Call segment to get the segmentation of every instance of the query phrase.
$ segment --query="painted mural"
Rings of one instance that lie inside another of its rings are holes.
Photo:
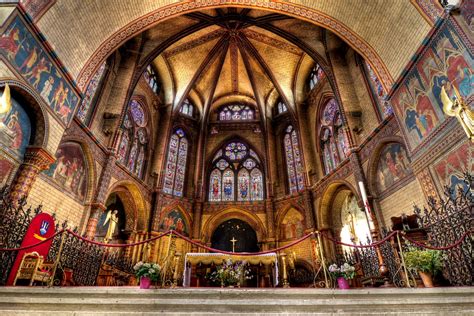
[[[0,187],[4,186],[12,175],[15,170],[15,165],[10,161],[2,157],[0,152]]]
[[[405,147],[399,143],[390,143],[384,146],[381,152],[377,166],[377,177],[376,182],[377,188],[380,193],[392,187],[396,183],[408,176],[412,174],[412,171]]]
[[[62,188],[73,194],[80,200],[84,200],[87,182],[87,170],[83,153],[80,144],[70,142],[60,145],[60,146],[56,153],[56,161],[51,165],[49,169],[43,172]]]
[[[35,88],[50,107],[65,124],[69,124],[79,100],[72,87],[63,77],[60,71],[53,63],[48,55],[39,43],[33,36],[18,15],[7,28],[5,32],[0,38],[0,51],[24,78]]]
[[[421,144],[424,139],[446,119],[442,109],[442,103],[440,97],[441,88],[444,84],[450,97],[454,95],[454,87],[458,90],[463,98],[468,99],[473,93],[473,70],[474,62],[472,53],[465,45],[455,30],[451,22],[447,21],[434,36],[420,58],[408,73],[405,79],[392,97],[392,104],[401,122],[410,150],[414,149]]]
[[[452,196],[455,197],[459,189],[468,190],[468,185],[463,181],[464,177],[463,175],[466,171],[474,175],[474,146],[467,142],[447,155],[447,156],[440,161],[436,163],[434,169],[437,176],[441,192],[445,186],[448,186],[453,192]]]
[[[174,230],[178,232],[187,236],[189,235],[189,229],[187,226],[185,218],[181,211],[177,209],[172,209],[161,215],[163,216],[159,225],[159,230],[162,231]]]
[[[295,209],[291,208],[286,214],[281,223],[280,228],[280,236],[281,240],[285,240],[299,238],[304,235],[304,217],[300,212]]]
[[[2,149],[6,151],[12,156],[17,159],[21,159],[23,156],[30,139],[31,133],[31,122],[26,112],[21,105],[19,105],[12,97],[11,108],[0,108],[0,144]]]

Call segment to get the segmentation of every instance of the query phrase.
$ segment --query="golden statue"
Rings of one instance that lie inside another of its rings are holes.
[[[110,221],[103,243],[107,243],[114,238],[113,237],[114,232],[119,220],[118,215],[117,217],[118,210],[110,210],[108,213],[103,225],[104,226]]]
[[[464,103],[457,89],[453,86],[455,94],[455,99],[451,100],[447,94],[444,86],[443,86],[440,93],[441,100],[443,104],[443,110],[446,115],[456,117],[465,131],[469,139],[474,143],[474,112],[470,109],[468,105]]]
[[[4,114],[9,112],[12,106],[11,100],[10,89],[8,83],[6,83],[4,89],[4,91],[0,99],[0,114]]]

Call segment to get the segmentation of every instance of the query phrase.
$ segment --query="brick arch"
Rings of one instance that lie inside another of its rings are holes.
[[[15,79],[5,78],[0,83],[0,87],[4,87],[8,83],[10,90],[11,97],[22,105],[30,118],[32,129],[32,136],[29,141],[29,145],[41,147],[45,149],[48,148],[50,123],[48,113],[47,106],[37,92],[25,84]]]
[[[291,209],[293,209],[297,211],[302,215],[303,219],[305,219],[305,213],[303,209],[299,206],[293,204],[289,204],[284,208],[281,211],[280,210],[276,216],[276,223],[277,223],[275,235],[276,235],[278,239],[280,236],[281,230],[281,226],[282,222],[287,214]],[[307,227],[304,228],[307,229]]]
[[[373,67],[387,91],[393,82],[393,79],[384,63],[373,47],[372,47],[360,36],[340,21],[328,15],[321,11],[291,3],[239,0],[226,1],[226,4],[221,4],[221,0],[209,0],[211,1],[181,2],[172,4],[160,8],[138,18],[119,29],[106,40],[96,50],[89,58],[85,65],[81,70],[77,78],[78,87],[84,91],[88,83],[98,67],[103,60],[124,43],[135,36],[157,24],[173,17],[196,11],[226,6],[238,6],[269,11],[287,15],[312,23],[327,29],[340,37],[367,60],[371,61]]]
[[[239,219],[246,222],[253,228],[257,235],[257,240],[261,242],[266,239],[267,231],[262,221],[253,213],[249,211],[242,208],[233,207],[229,207],[221,210],[217,212],[207,220],[203,226],[202,233],[202,239],[204,243],[210,242],[212,235],[219,225],[224,222],[230,219]]]

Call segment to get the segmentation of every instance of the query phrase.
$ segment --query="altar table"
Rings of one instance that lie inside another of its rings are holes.
[[[273,252],[265,254],[246,256],[237,254],[233,255],[217,253],[187,253],[185,257],[185,263],[183,279],[183,287],[189,287],[191,279],[192,271],[192,266],[199,264],[210,264],[221,265],[225,260],[230,259],[234,262],[239,261],[245,261],[253,265],[257,265],[261,264],[266,266],[273,265],[273,273],[274,281],[273,283],[275,287],[278,285],[278,259],[277,254]]]

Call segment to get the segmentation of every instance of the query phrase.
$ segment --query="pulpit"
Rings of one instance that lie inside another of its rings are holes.
[[[272,270],[272,280],[271,285],[275,288],[278,284],[278,258],[276,253],[271,253],[258,255],[244,256],[237,253],[233,255],[217,253],[187,253],[185,257],[185,264],[183,280],[183,287],[191,287],[191,279],[197,265],[201,264],[206,265],[219,265],[223,263],[223,261],[230,259],[234,262],[239,261],[245,261],[251,265],[263,267],[266,271]],[[257,281],[257,286],[262,287],[263,282]]]

